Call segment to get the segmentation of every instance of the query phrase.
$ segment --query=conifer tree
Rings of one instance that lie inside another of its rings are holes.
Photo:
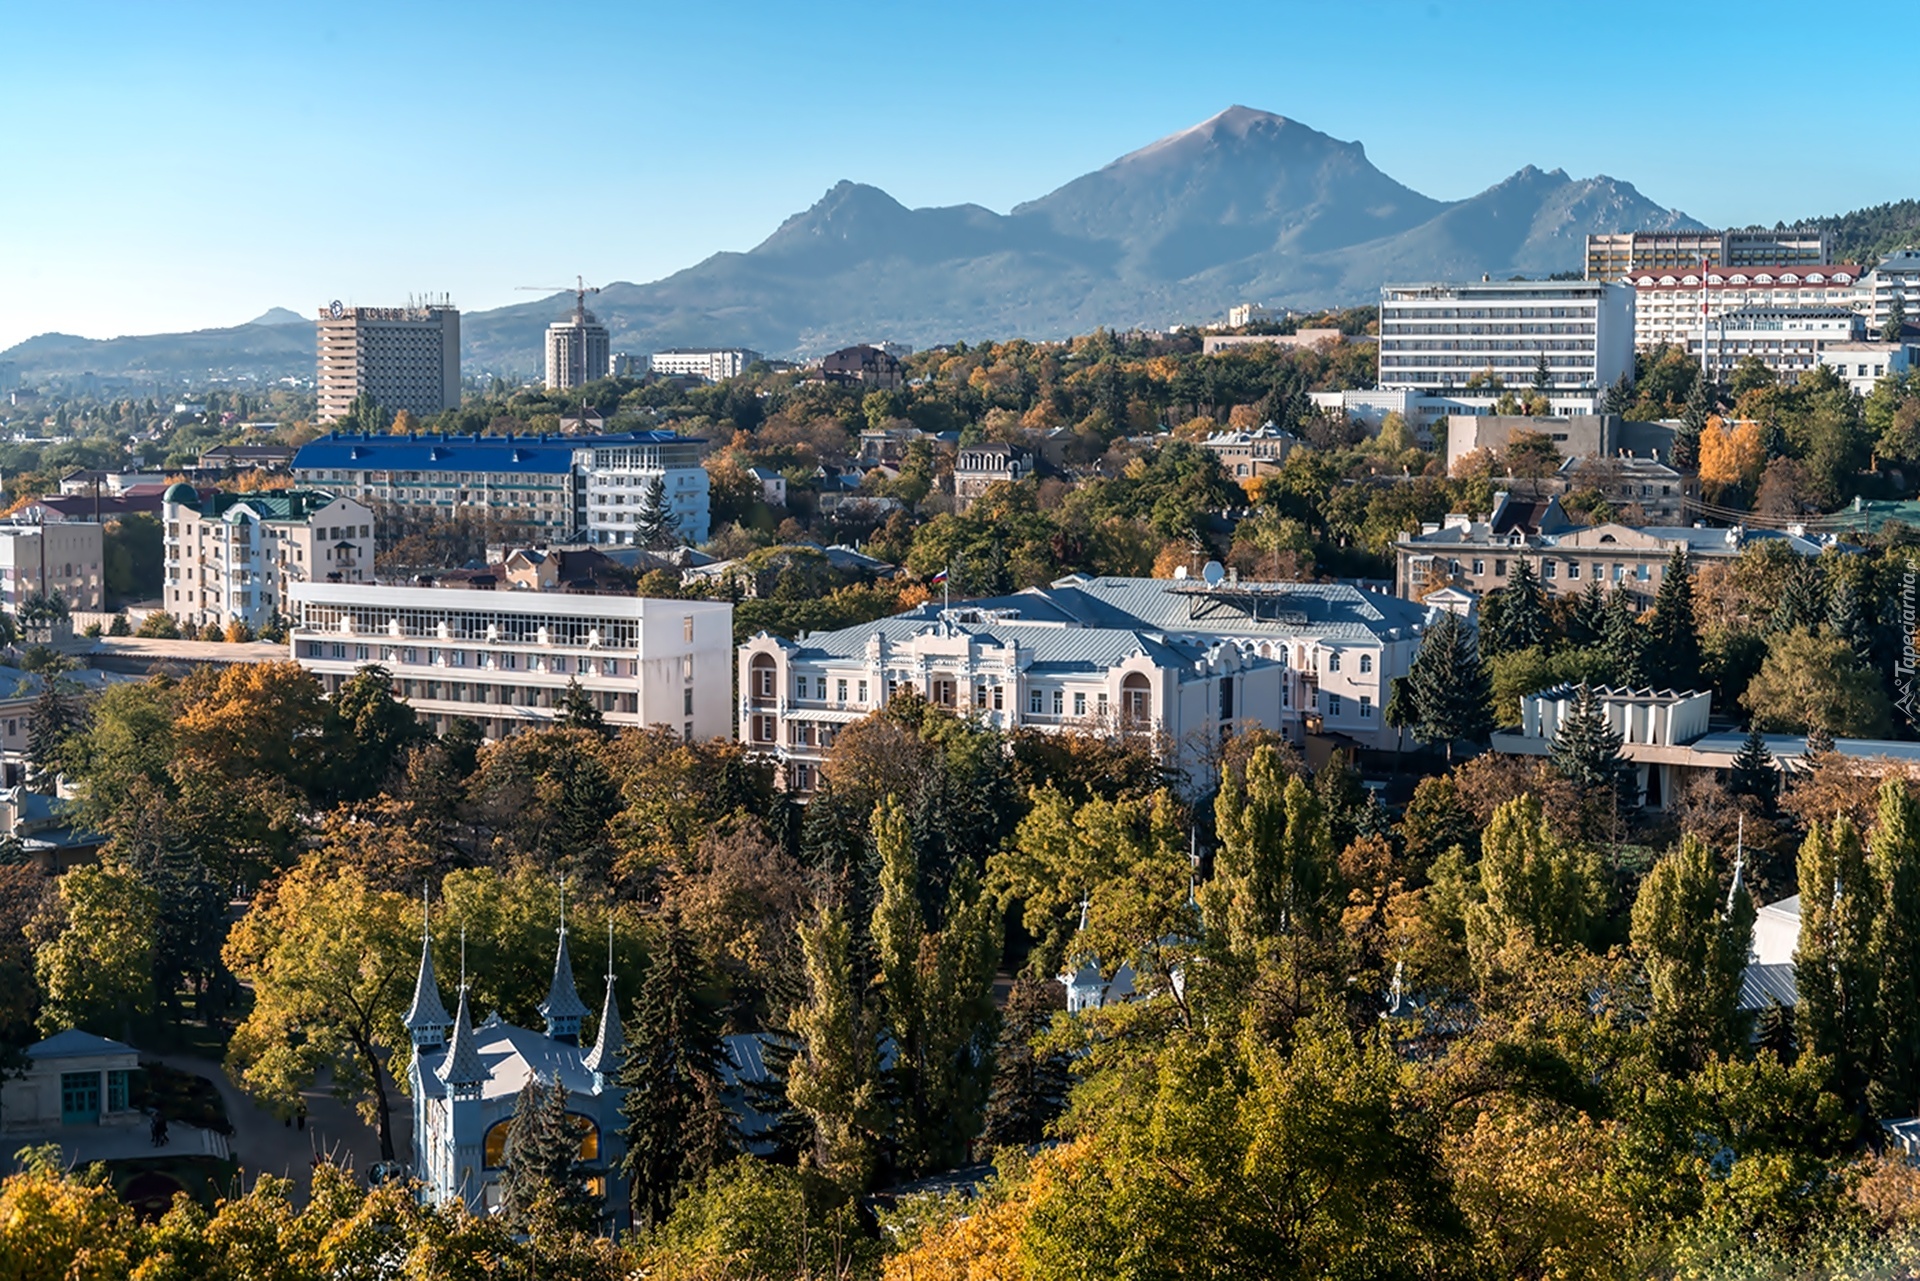
[[[607,728],[604,714],[595,702],[594,697],[581,686],[577,678],[571,678],[558,701],[558,723],[568,728],[583,729],[605,734]]]
[[[1411,666],[1403,689],[1408,727],[1421,741],[1444,746],[1449,760],[1456,741],[1485,741],[1493,723],[1490,681],[1477,653],[1474,635],[1465,623],[1450,612],[1442,612],[1426,633],[1420,649]]]
[[[1826,619],[1826,606],[1821,570],[1817,562],[1804,557],[1795,557],[1782,577],[1780,597],[1764,628],[1769,634],[1786,632],[1798,629],[1814,630]]]
[[[789,1070],[788,1097],[812,1122],[814,1137],[812,1164],[831,1180],[846,1189],[863,1189],[873,1166],[875,1137],[884,1123],[879,1084],[878,1038],[873,1017],[858,1001],[853,987],[849,931],[843,914],[833,905],[822,905],[814,922],[800,926],[800,938],[809,991],[806,1002],[794,1011],[789,1022],[800,1045]]]
[[[676,915],[670,913],[663,922],[626,1026],[627,1048],[617,1079],[626,1092],[621,1105],[625,1146],[623,1169],[629,1178],[635,1222],[643,1227],[662,1224],[678,1198],[731,1155],[738,1143],[731,1114],[723,1097],[723,1009],[713,993],[712,979]]]
[[[656,475],[649,484],[642,498],[639,511],[635,516],[635,543],[642,547],[656,549],[672,546],[679,541],[678,519],[671,509],[664,479]]]
[[[1864,667],[1872,664],[1873,629],[1859,592],[1850,577],[1838,574],[1828,598],[1825,625],[1828,634],[1846,641],[1858,662]]]
[[[1804,1050],[1825,1056],[1833,1063],[1833,1085],[1843,1098],[1861,1100],[1878,1037],[1874,962],[1872,940],[1877,894],[1856,827],[1843,813],[1829,823],[1813,823],[1799,853],[1798,868],[1801,926],[1794,958],[1798,1004],[1796,1010],[1798,1041]]]
[[[1892,776],[1883,782],[1879,795],[1878,821],[1871,842],[1869,862],[1878,897],[1872,935],[1872,970],[1877,978],[1879,1044],[1868,1097],[1876,1116],[1909,1116],[1920,1110],[1920,805],[1904,779]]]
[[[28,744],[27,786],[34,792],[52,795],[62,766],[62,752],[69,736],[82,727],[84,716],[76,692],[63,678],[48,678],[44,689],[34,702]]]
[[[988,1146],[1033,1145],[1045,1139],[1047,1125],[1063,1111],[1070,1083],[1067,1058],[1063,1053],[1036,1048],[1035,1039],[1049,1027],[1055,1014],[1065,1010],[1064,994],[1057,983],[1024,975],[1016,980],[1009,996],[994,1061],[994,1072],[982,1137]]]
[[[1696,377],[1686,399],[1681,418],[1681,423],[1675,434],[1670,462],[1677,469],[1692,470],[1698,467],[1700,438],[1714,409],[1714,389],[1704,372]]]
[[[1625,592],[1615,590],[1607,595],[1603,618],[1601,647],[1617,685],[1630,688],[1642,686],[1647,683],[1646,658],[1647,634],[1637,617]]]
[[[509,1223],[518,1231],[538,1235],[594,1232],[599,1220],[599,1210],[576,1166],[582,1137],[567,1109],[568,1089],[557,1076],[549,1083],[542,1083],[537,1074],[530,1076],[519,1095],[505,1145],[505,1166],[500,1180],[502,1201]]]
[[[1746,1027],[1738,1007],[1755,912],[1752,898],[1741,885],[1723,896],[1708,846],[1692,834],[1686,834],[1678,849],[1660,859],[1642,882],[1631,913],[1631,939],[1646,968],[1652,1002],[1650,1017],[1655,1044],[1671,1071],[1683,1074],[1701,1066],[1711,1054],[1730,1056],[1746,1044]]]
[[[1623,371],[1617,379],[1608,388],[1604,396],[1603,412],[1608,414],[1623,415],[1627,413],[1634,403],[1633,387],[1630,374]]]
[[[1702,685],[1700,643],[1696,624],[1690,560],[1684,547],[1678,547],[1672,553],[1667,563],[1649,620],[1648,674],[1653,683],[1674,690],[1699,689]]]
[[[1735,796],[1751,796],[1769,813],[1777,801],[1780,781],[1777,763],[1757,726],[1752,728],[1732,763],[1729,779],[1729,789]]]
[[[1832,733],[1823,722],[1817,721],[1809,725],[1808,732],[1805,738],[1804,758],[1809,761],[1818,756],[1835,751],[1835,741]]]
[[[1530,558],[1520,557],[1507,584],[1489,595],[1484,605],[1479,638],[1483,656],[1489,658],[1545,644],[1551,639],[1551,628],[1535,570]]]
[[[1581,649],[1600,645],[1605,637],[1607,613],[1605,594],[1598,578],[1590,578],[1584,591],[1574,601],[1568,614],[1567,640],[1570,648]]]
[[[1591,686],[1583,682],[1577,687],[1572,708],[1563,719],[1549,747],[1549,758],[1558,771],[1586,793],[1605,793],[1620,797],[1627,787],[1629,765],[1622,753],[1623,741],[1621,734],[1609,722],[1599,698]]]

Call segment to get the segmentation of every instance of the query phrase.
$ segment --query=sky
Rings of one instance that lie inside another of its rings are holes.
[[[533,299],[516,287],[654,280],[722,250],[746,251],[842,178],[875,184],[910,206],[974,202],[1001,212],[1236,103],[1282,114],[1365,148],[1385,173],[1437,199],[1466,198],[1529,163],[1583,177],[1604,172],[1711,225],[1791,220],[1920,195],[1920,158],[1875,111],[1848,123],[1843,70],[1811,75],[1794,32],[1807,29],[1804,5],[1375,0],[1042,3],[880,4],[424,3],[240,4],[0,0],[0,128],[5,163],[0,213],[0,349],[47,330],[98,337],[236,325],[278,305],[309,314],[330,299],[375,306],[443,292],[468,311]]]

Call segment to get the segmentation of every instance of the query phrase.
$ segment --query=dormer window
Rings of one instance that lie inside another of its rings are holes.
[[[1749,278],[1743,274],[1736,274],[1730,277],[1730,282],[1735,285],[1745,285],[1749,283]]]
[[[1755,277],[1755,283],[1763,285],[1770,285],[1775,283],[1774,278],[1771,274],[1766,273],[1762,273]]]

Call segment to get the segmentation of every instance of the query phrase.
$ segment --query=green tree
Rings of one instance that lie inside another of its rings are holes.
[[[1872,625],[1852,576],[1838,575],[1829,594],[1824,629],[1827,634],[1845,641],[1859,664],[1864,667],[1871,665],[1873,644]]]
[[[64,768],[64,757],[68,740],[85,722],[84,710],[77,687],[58,677],[47,678],[41,694],[34,701],[29,735],[27,784],[31,790],[48,795],[54,794],[58,777]]]
[[[811,1163],[832,1181],[849,1190],[863,1188],[872,1169],[876,1136],[885,1124],[879,1078],[878,1036],[872,1014],[861,1007],[854,992],[849,929],[840,910],[823,905],[815,922],[799,927],[808,985],[806,1001],[791,1014],[790,1024],[801,1046],[790,1067],[788,1097],[811,1121],[815,1137]]]
[[[1057,1015],[1065,1010],[1064,994],[1055,981],[1022,974],[1011,987],[994,1058],[994,1070],[982,1137],[989,1147],[1037,1145],[1046,1137],[1047,1126],[1063,1112],[1070,1084],[1069,1062],[1065,1053],[1038,1043]]]
[[[1891,298],[1885,323],[1882,332],[1882,341],[1892,343],[1904,342],[1904,332],[1906,321],[1904,301],[1901,291],[1896,290]]]
[[[1650,1020],[1655,1044],[1671,1070],[1681,1074],[1701,1067],[1711,1055],[1731,1056],[1746,1046],[1746,1022],[1739,1009],[1742,979],[1751,941],[1754,901],[1741,884],[1723,897],[1708,846],[1688,833],[1677,849],[1658,860],[1641,885],[1631,913],[1631,941],[1646,968],[1651,1000]]]
[[[378,664],[360,667],[332,698],[330,706],[334,744],[331,748],[334,789],[343,799],[364,799],[380,792],[404,764],[409,751],[432,735],[407,703],[394,696],[391,674]]]
[[[576,1120],[568,1113],[569,1090],[556,1072],[550,1082],[542,1082],[537,1072],[530,1074],[517,1099],[504,1146],[504,1166],[500,1179],[501,1203],[510,1227],[535,1237],[557,1234],[591,1232],[598,1224],[599,1210],[577,1166],[581,1140]]]
[[[1750,731],[1732,762],[1729,779],[1729,789],[1735,796],[1749,796],[1758,801],[1766,812],[1771,812],[1778,798],[1780,779],[1778,765],[1756,725]]]
[[[1703,685],[1700,642],[1696,624],[1690,559],[1684,547],[1676,547],[1668,560],[1648,623],[1647,665],[1653,669],[1648,675],[1655,684],[1676,690],[1699,689]]]
[[[1316,936],[1327,923],[1334,886],[1334,854],[1323,805],[1303,779],[1285,774],[1276,748],[1262,744],[1248,759],[1243,783],[1228,770],[1215,803],[1216,829],[1221,839],[1214,872],[1201,897],[1214,930],[1232,952],[1249,959],[1257,958],[1271,942],[1289,934]]]
[[[178,639],[181,634],[178,625],[171,615],[159,610],[154,610],[144,618],[135,633],[138,637],[152,639]]]
[[[626,1093],[621,1106],[626,1147],[623,1168],[631,1181],[635,1223],[646,1227],[664,1222],[678,1199],[735,1152],[735,1133],[723,1094],[724,1011],[714,995],[712,979],[676,915],[669,915],[663,923],[628,1024],[626,1057],[618,1078]]]
[[[1769,633],[1789,632],[1798,629],[1815,630],[1827,616],[1824,579],[1818,562],[1804,557],[1796,557],[1786,563],[1779,581],[1779,597],[1766,625]]]
[[[1549,747],[1549,757],[1555,768],[1587,795],[1601,794],[1629,801],[1636,799],[1629,793],[1630,765],[1622,754],[1623,738],[1606,717],[1604,708],[1592,687],[1583,682],[1577,688],[1572,708],[1562,720]]]
[[[1804,733],[1818,727],[1829,734],[1846,737],[1885,737],[1889,730],[1888,701],[1878,675],[1861,667],[1844,639],[1797,629],[1772,636],[1763,662],[1741,698],[1757,728]]]
[[[1567,641],[1570,648],[1581,649],[1599,646],[1605,638],[1607,614],[1605,593],[1598,578],[1590,578],[1585,589],[1572,603],[1567,616]]]
[[[1878,897],[1871,932],[1871,970],[1876,977],[1879,1012],[1876,1022],[1879,1041],[1869,1092],[1869,1102],[1877,1116],[1911,1116],[1920,1105],[1920,803],[1903,779],[1891,776],[1882,783],[1879,793],[1878,821],[1871,836],[1868,859],[1871,880]]]
[[[664,479],[656,475],[650,482],[644,493],[639,511],[635,516],[635,543],[642,547],[656,549],[674,546],[679,540],[678,518],[671,509]]]
[[[1533,563],[1527,556],[1517,560],[1507,584],[1488,595],[1483,605],[1479,639],[1482,656],[1488,658],[1535,647],[1543,647],[1552,639],[1551,627]]]
[[[1872,936],[1878,893],[1856,827],[1844,813],[1829,823],[1812,823],[1797,860],[1802,924],[1793,958],[1799,1002],[1796,1008],[1799,1042],[1804,1051],[1822,1056],[1832,1065],[1834,1088],[1851,1101],[1862,1097],[1879,1037],[1876,980]]]
[[[37,1026],[48,1036],[69,1027],[111,1033],[132,1041],[135,1029],[151,1016],[155,1007],[154,936],[158,907],[155,895],[132,870],[112,865],[76,866],[59,879],[54,910],[29,928],[35,946],[34,969],[43,1000]]]
[[[1450,761],[1456,741],[1484,741],[1492,727],[1490,681],[1480,661],[1470,629],[1452,612],[1444,612],[1428,630],[1406,678],[1408,728],[1422,741],[1444,746]]]
[[[1686,397],[1680,425],[1675,434],[1671,462],[1677,469],[1690,470],[1698,467],[1700,437],[1714,411],[1715,399],[1710,381],[1703,375],[1694,378]]]
[[[1477,871],[1479,889],[1485,900],[1470,907],[1467,914],[1468,943],[1478,970],[1485,974],[1495,954],[1517,935],[1536,949],[1587,944],[1605,913],[1608,888],[1600,861],[1590,850],[1565,843],[1551,830],[1539,800],[1528,792],[1496,808],[1482,836],[1482,852]]]
[[[222,954],[230,971],[255,991],[252,1012],[235,1032],[228,1049],[227,1070],[246,1091],[288,1114],[298,1106],[300,1093],[327,1071],[335,1096],[358,1105],[361,1115],[377,1128],[383,1160],[394,1158],[390,1105],[383,1072],[385,1060],[403,1061],[411,1045],[401,1021],[417,973],[419,922],[411,919],[409,897],[371,888],[356,868],[329,870],[309,860],[260,895],[230,934]]]
[[[558,703],[559,713],[557,720],[561,725],[574,729],[582,729],[604,734],[607,729],[604,715],[592,696],[574,679],[570,679]]]
[[[1622,686],[1637,687],[1647,683],[1647,632],[1638,619],[1626,591],[1616,590],[1607,595],[1602,627],[1601,650],[1611,670],[1614,682]]]

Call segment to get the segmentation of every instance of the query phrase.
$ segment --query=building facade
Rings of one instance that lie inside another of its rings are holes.
[[[100,610],[104,604],[104,526],[91,520],[49,520],[43,523],[27,523],[15,520],[0,523],[0,606],[14,614],[29,597],[59,595],[71,610]]]
[[[1771,264],[1737,268],[1703,267],[1698,265],[1634,271],[1627,277],[1635,292],[1635,343],[1641,350],[1667,344],[1683,345],[1699,334],[1703,314],[1709,321],[1752,307],[1840,307],[1860,310],[1866,297],[1861,268],[1852,264],[1824,265]]]
[[[1591,234],[1586,237],[1586,280],[1618,283],[1635,270],[1698,267],[1703,263],[1725,267],[1771,264],[1811,265],[1829,262],[1832,241],[1828,233],[1816,229],[1750,230],[1673,230]]]
[[[582,310],[577,316],[551,323],[545,333],[546,387],[550,390],[566,390],[607,377],[610,371],[610,343],[608,331],[591,312]]]
[[[1889,255],[1878,264],[1863,283],[1867,299],[1865,308],[1869,325],[1877,336],[1882,337],[1893,316],[1893,302],[1899,300],[1906,325],[1920,323],[1920,249],[1908,248]]]
[[[1860,343],[1867,336],[1864,316],[1846,307],[1747,307],[1710,319],[1704,326],[1696,323],[1686,345],[1690,356],[1702,362],[1716,380],[1724,381],[1740,361],[1750,357],[1760,361],[1790,385],[1821,362],[1820,353],[1826,345]]]
[[[1032,455],[1018,447],[1002,443],[983,443],[958,450],[953,470],[954,504],[956,513],[964,514],[994,483],[1016,483],[1033,471]]]
[[[762,353],[747,348],[671,348],[648,356],[648,370],[656,375],[699,377],[709,382],[716,382],[742,375],[751,365],[766,359]]]
[[[1200,443],[1202,447],[1217,458],[1226,472],[1237,480],[1245,480],[1266,475],[1279,469],[1290,452],[1301,443],[1298,438],[1270,425],[1253,431],[1235,430],[1216,432]]]
[[[819,378],[825,381],[862,386],[880,390],[897,390],[905,384],[904,369],[900,359],[883,348],[867,345],[856,345],[835,351],[822,359],[819,369]]]
[[[746,746],[777,759],[789,789],[809,794],[837,734],[908,689],[939,706],[1007,728],[1150,735],[1203,791],[1208,760],[1224,735],[1256,724],[1303,743],[1310,734],[1359,747],[1394,750],[1404,745],[1382,717],[1391,680],[1407,673],[1428,621],[1427,609],[1343,585],[1073,577],[1013,595],[948,607],[933,602],[901,615],[796,641],[761,633],[739,647],[739,721]]]
[[[479,722],[487,738],[500,739],[522,728],[555,723],[569,685],[577,682],[613,727],[666,727],[689,741],[732,737],[732,606],[726,602],[656,600],[624,596],[319,583],[292,586],[292,657],[318,677],[331,695],[364,666],[378,665],[388,672],[396,692],[438,733],[462,717]]]
[[[1817,354],[1817,362],[1830,368],[1855,392],[1863,397],[1871,393],[1882,377],[1897,377],[1920,365],[1920,343],[1910,340],[1901,342],[1832,342],[1823,345]]]
[[[463,515],[501,523],[519,533],[565,541],[580,539],[600,545],[632,545],[654,481],[661,481],[679,538],[696,544],[709,538],[709,479],[700,461],[705,441],[668,432],[637,432],[596,436],[499,436],[330,434],[302,447],[294,463],[295,480],[347,494],[379,510],[384,505],[447,516]]]
[[[374,515],[363,503],[327,491],[299,489],[245,493],[213,492],[203,497],[189,485],[177,482],[163,494],[165,576],[162,607],[182,625],[200,627],[238,623],[255,630],[288,613],[289,586],[302,582],[371,583],[374,577]]]
[[[318,421],[331,422],[348,413],[357,397],[367,395],[390,415],[406,409],[418,419],[460,406],[460,313],[450,305],[401,307],[342,307],[336,302],[320,310],[318,324]]]
[[[1555,414],[1594,413],[1605,390],[1620,378],[1633,376],[1634,293],[1627,286],[1597,282],[1483,281],[1477,283],[1388,285],[1381,290],[1379,385],[1446,397],[1478,412],[1491,412],[1505,391],[1528,395],[1544,360],[1549,384],[1545,393]]]

